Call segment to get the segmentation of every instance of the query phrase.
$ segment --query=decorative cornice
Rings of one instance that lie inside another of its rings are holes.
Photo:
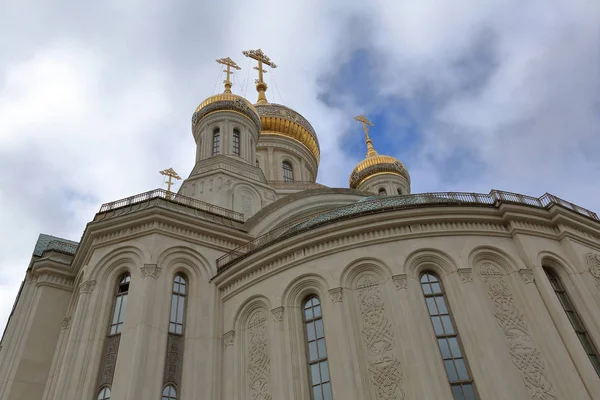
[[[159,277],[161,270],[162,269],[155,264],[144,264],[140,269],[142,278],[151,277],[155,279],[155,281]]]
[[[283,320],[283,315],[284,307],[280,306],[271,310],[272,315],[275,322],[279,322]]]
[[[328,291],[331,297],[332,302],[335,303],[342,302],[342,290],[343,289],[340,287],[335,288],[331,289]]]
[[[47,272],[42,273],[37,277],[36,282],[36,287],[47,286],[52,287],[63,290],[72,291],[74,282],[73,279],[57,273],[53,273],[46,270]]]
[[[82,282],[79,286],[80,293],[85,294],[93,293],[92,292],[96,284],[96,281],[94,280],[89,280]]]
[[[522,269],[518,271],[520,276],[526,284],[530,283],[534,283],[534,278],[533,271],[529,269]]]
[[[397,291],[398,290],[407,288],[407,275],[405,274],[401,274],[397,275],[391,276],[396,286]]]
[[[231,330],[229,331],[222,335],[224,345],[227,347],[228,346],[234,345],[235,331]]]
[[[460,277],[462,283],[465,283],[472,282],[472,268],[459,268],[457,271]]]
[[[301,263],[346,250],[377,243],[452,234],[479,234],[511,238],[515,227],[511,222],[518,218],[526,218],[528,209],[521,207],[517,210],[526,215],[515,214],[514,210],[508,215],[493,209],[473,209],[465,208],[461,216],[462,220],[458,219],[424,223],[423,220],[439,213],[439,209],[418,209],[406,210],[404,219],[391,225],[391,221],[401,219],[389,214],[375,214],[370,218],[350,219],[320,226],[319,231],[311,230],[301,233],[291,242],[287,239],[273,242],[273,246],[268,246],[264,249],[250,254],[242,261],[220,271],[215,279],[225,299],[260,280]],[[536,232],[536,224],[520,225],[520,229],[527,226],[529,235],[558,240],[561,234],[551,234],[552,229],[542,223],[538,225],[544,228]],[[545,210],[534,210],[537,218]],[[600,266],[597,273],[600,281]],[[343,229],[344,236],[338,236]]]

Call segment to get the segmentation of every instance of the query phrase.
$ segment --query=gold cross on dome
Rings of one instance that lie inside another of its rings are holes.
[[[168,177],[167,186],[168,184],[166,198],[170,200],[171,194],[171,186],[175,184],[176,183],[172,181],[173,178],[179,180],[182,178],[171,168],[158,172],[162,175],[164,175]]]
[[[224,65],[228,67],[223,71],[226,72],[226,80],[224,81],[225,87],[225,93],[231,93],[231,88],[232,84],[230,80],[230,75],[234,73],[231,69],[232,68],[239,70],[241,69],[235,62],[228,57],[226,58],[222,58],[215,61],[218,63]]]
[[[268,103],[265,94],[267,86],[263,79],[263,74],[267,72],[267,71],[263,69],[263,64],[267,65],[274,69],[278,66],[273,62],[271,60],[260,48],[256,50],[243,51],[242,54],[247,57],[251,58],[258,61],[258,66],[253,68],[259,71],[259,77],[256,83],[256,88],[259,93],[258,103]]]
[[[362,123],[365,134],[366,141],[367,147],[367,156],[372,156],[377,155],[377,153],[372,144],[372,142],[369,136],[369,127],[367,126],[374,126],[374,124],[363,115],[362,114],[353,118],[360,123]]]

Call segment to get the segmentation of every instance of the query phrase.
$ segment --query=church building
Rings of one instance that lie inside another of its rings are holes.
[[[363,114],[355,118],[365,131],[366,157],[351,171],[338,171],[349,176],[348,188],[331,188],[316,182],[321,154],[316,130],[297,110],[267,101],[264,71],[277,66],[259,49],[242,53],[257,62],[257,103],[233,93],[230,75],[239,66],[229,58],[216,60],[227,68],[224,92],[204,99],[192,114],[192,132],[196,145],[194,167],[176,191],[171,191],[172,180],[180,178],[173,169],[164,170],[170,186],[104,204],[88,223],[79,243],[41,233],[34,249],[0,345],[0,400],[521,400],[600,400],[600,221],[597,214],[548,193],[537,197],[495,190],[485,193],[412,193],[410,172],[399,159],[377,152],[376,128]]]

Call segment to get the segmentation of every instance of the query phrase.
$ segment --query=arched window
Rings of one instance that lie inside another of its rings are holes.
[[[555,272],[555,271],[547,267],[543,267],[544,270],[549,280],[551,285],[555,292],[574,330],[598,375],[600,375],[600,360],[598,356],[598,351],[590,337],[585,327],[581,318],[577,312],[559,277]]]
[[[379,195],[383,195],[383,196],[387,195],[387,192],[385,188],[380,188],[378,193]]]
[[[106,387],[105,387],[101,389],[98,395],[97,400],[110,400],[111,398],[111,392],[110,388]]]
[[[430,272],[426,272],[421,275],[420,281],[432,324],[451,388],[453,396],[455,400],[474,400],[478,398],[476,394],[475,386],[468,367],[467,361],[463,354],[462,345],[452,319],[450,310],[446,302],[442,284],[438,277],[434,274]]]
[[[186,280],[181,274],[177,274],[174,279],[173,284],[172,301],[171,306],[169,328],[169,333],[174,333],[180,335],[182,335],[184,331],[186,286]]]
[[[332,393],[325,340],[321,306],[318,296],[311,296],[304,302],[303,309],[303,317],[305,325],[305,329],[307,345],[307,356],[311,391],[313,400],[332,400]]]
[[[220,146],[220,128],[216,127],[213,131],[212,144],[212,156],[217,155],[219,154]]]
[[[397,193],[398,195],[402,195],[402,191],[401,188],[398,187],[397,189]]]
[[[239,129],[235,128],[233,131],[233,154],[236,156],[240,156],[240,133]]]
[[[130,274],[126,274],[121,277],[118,285],[117,290],[109,332],[109,335],[119,334],[122,330],[126,308],[129,289],[130,283]]]
[[[293,182],[294,180],[293,171],[292,167],[290,163],[286,161],[285,160],[282,164],[283,174],[283,180],[286,182]]]
[[[177,400],[177,398],[176,389],[171,385],[169,385],[164,388],[162,395],[162,399],[160,400]]]

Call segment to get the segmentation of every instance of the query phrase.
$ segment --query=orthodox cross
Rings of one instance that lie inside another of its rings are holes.
[[[167,186],[168,184],[166,198],[170,200],[171,186],[175,184],[176,183],[171,180],[174,178],[180,181],[181,177],[171,168],[160,171],[159,172],[159,173],[168,177]]]
[[[363,115],[360,115],[353,118],[360,123],[362,123],[365,134],[367,147],[367,156],[370,156],[377,155],[377,153],[374,148],[372,144],[372,142],[369,136],[369,127],[367,126],[374,126],[374,124],[370,121]]]
[[[263,74],[267,72],[267,71],[263,69],[263,64],[267,65],[274,69],[278,67],[267,55],[263,53],[261,49],[255,50],[250,50],[242,52],[244,56],[251,58],[258,61],[258,66],[253,68],[259,71],[259,77],[256,83],[256,88],[259,93],[258,103],[268,103],[265,94],[267,86],[263,79]]]
[[[235,62],[228,57],[226,58],[222,58],[215,61],[218,63],[224,65],[227,67],[224,71],[227,75],[226,76],[226,80],[224,81],[225,87],[225,93],[231,93],[231,88],[232,84],[230,80],[230,75],[234,73],[231,69],[232,68],[239,70],[241,69]]]

